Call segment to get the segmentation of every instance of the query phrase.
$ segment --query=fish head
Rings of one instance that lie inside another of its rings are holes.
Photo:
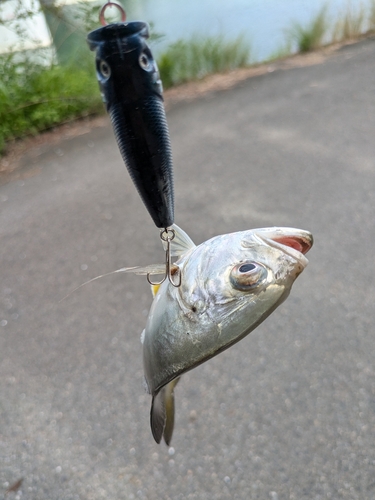
[[[167,283],[162,285],[153,302],[143,338],[144,368],[147,387],[153,395],[170,381],[223,351],[246,336],[277,308],[288,296],[293,283],[308,263],[305,254],[314,243],[310,232],[291,228],[263,228],[217,236],[192,249],[180,258],[178,262],[182,277],[181,287],[176,288]]]
[[[126,105],[127,102],[131,103],[153,93],[162,96],[162,86],[156,62],[147,43],[149,36],[149,27],[147,23],[136,21],[125,23],[113,23],[88,33],[87,39],[90,49],[96,52],[96,73],[103,100],[106,104],[109,112],[112,105],[120,102]]]

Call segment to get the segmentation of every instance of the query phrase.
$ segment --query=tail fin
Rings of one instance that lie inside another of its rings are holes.
[[[150,420],[151,430],[155,441],[159,444],[163,436],[166,444],[169,446],[171,441],[174,427],[174,416],[175,412],[174,403],[174,389],[180,379],[178,378],[172,381],[165,386],[153,397],[150,415]]]

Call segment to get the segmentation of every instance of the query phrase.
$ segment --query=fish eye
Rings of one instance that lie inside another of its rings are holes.
[[[141,68],[147,71],[149,71],[152,69],[152,65],[151,61],[145,52],[144,52],[140,55],[139,60],[139,64]]]
[[[256,262],[250,261],[252,262],[243,262],[238,264],[232,268],[230,275],[230,280],[231,284],[235,289],[243,291],[248,291],[253,289],[263,283],[267,277],[267,272],[266,268],[262,265]]]
[[[103,77],[108,79],[111,74],[111,69],[107,62],[103,60],[101,60],[99,64],[99,70]]]
[[[244,264],[239,267],[238,270],[241,273],[248,273],[248,272],[253,270],[256,269],[256,265],[252,263],[246,263],[248,264]]]

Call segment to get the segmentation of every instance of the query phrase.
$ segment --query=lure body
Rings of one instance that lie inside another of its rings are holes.
[[[167,228],[174,223],[173,167],[168,127],[163,102],[162,85],[156,63],[146,42],[149,35],[149,27],[145,22],[112,23],[89,33],[87,38],[90,49],[96,51],[96,72],[103,100],[109,113],[121,154],[131,177],[156,226],[160,228]]]

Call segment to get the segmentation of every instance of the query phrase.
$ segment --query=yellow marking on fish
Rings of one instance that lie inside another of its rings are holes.
[[[154,298],[159,290],[161,283],[159,284],[155,284],[151,285],[151,290]],[[171,267],[171,275],[173,276],[179,269],[180,268],[176,265],[174,263]]]

